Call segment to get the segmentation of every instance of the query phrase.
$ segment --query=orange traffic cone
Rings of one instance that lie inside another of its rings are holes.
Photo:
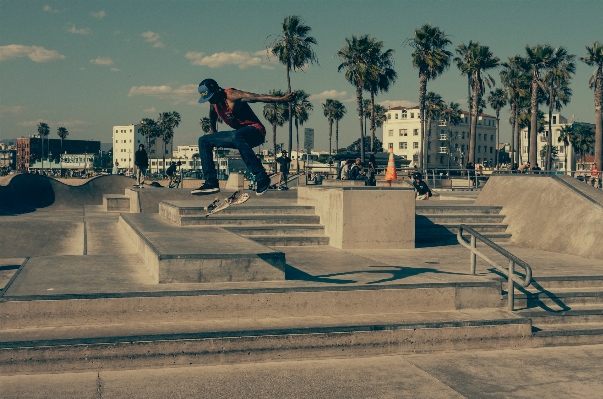
[[[394,159],[393,148],[390,148],[390,152],[389,157],[387,170],[386,171],[385,180],[388,181],[388,186],[392,187],[391,186],[391,181],[394,180],[398,180],[396,168]]]

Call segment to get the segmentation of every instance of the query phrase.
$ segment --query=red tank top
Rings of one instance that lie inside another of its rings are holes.
[[[252,126],[256,128],[265,135],[266,131],[264,127],[251,108],[248,103],[242,103],[240,108],[235,111],[231,110],[225,98],[221,104],[213,104],[214,109],[221,119],[229,126],[234,129],[239,129],[248,126]],[[233,88],[228,88],[223,90],[227,93]]]

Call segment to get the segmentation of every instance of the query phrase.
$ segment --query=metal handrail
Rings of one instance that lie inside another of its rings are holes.
[[[462,224],[458,226],[457,239],[460,244],[471,251],[470,273],[476,275],[476,254],[499,271],[507,276],[508,282],[508,310],[514,311],[514,293],[515,283],[523,287],[527,287],[531,284],[532,276],[532,269],[528,264],[468,226]],[[508,259],[508,267],[506,268],[501,266],[476,248],[477,240],[482,242]],[[518,265],[524,269],[526,276],[522,279],[515,274],[515,265]],[[464,231],[471,235],[471,240],[469,243],[462,235]]]

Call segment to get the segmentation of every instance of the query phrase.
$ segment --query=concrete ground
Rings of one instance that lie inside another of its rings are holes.
[[[193,398],[463,398],[599,398],[603,388],[603,345],[512,350],[480,351],[342,359],[311,360],[212,366],[113,371],[98,370],[94,372],[32,375],[0,376],[0,397],[7,399],[18,398]]]

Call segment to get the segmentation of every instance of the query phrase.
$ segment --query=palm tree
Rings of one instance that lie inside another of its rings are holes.
[[[426,149],[422,153],[425,159],[421,161],[425,168],[429,168],[428,162],[428,158],[427,154],[429,147],[429,143],[431,139],[431,127],[433,119],[439,119],[442,112],[446,107],[445,103],[440,95],[433,92],[428,92],[426,95],[424,100],[425,104],[425,112],[427,124],[425,139],[420,145]]]
[[[335,141],[336,151],[338,154],[339,150],[338,142],[339,132],[339,122],[347,112],[347,110],[343,104],[339,101],[337,100],[333,100],[333,105],[335,109],[335,111],[333,117],[335,121]]]
[[[62,147],[63,141],[69,134],[68,130],[64,127],[59,127],[57,130],[57,135],[60,137],[61,141],[61,153],[63,152]],[[60,154],[59,155],[60,157]]]
[[[205,117],[201,118],[199,123],[203,132],[207,134],[210,131],[211,127],[211,122],[209,118],[210,117]]]
[[[522,67],[522,57],[518,56],[508,58],[508,62],[501,64],[503,68],[500,73],[501,80],[511,109],[511,114],[509,119],[512,129],[511,133],[512,139],[511,144],[512,164],[519,164],[520,149],[520,130],[518,122],[519,114],[519,103],[521,98],[527,96],[529,92],[529,78]]]
[[[597,41],[591,47],[585,46],[588,53],[587,57],[580,57],[580,60],[591,66],[595,66],[595,70],[589,80],[589,84],[590,88],[594,89],[595,117],[595,162],[600,169],[603,167],[603,133],[602,120],[603,86],[603,46]]]
[[[502,88],[498,88],[491,92],[488,98],[488,102],[491,108],[495,109],[496,119],[496,146],[497,150],[496,161],[496,168],[500,167],[499,166],[499,153],[498,149],[500,130],[500,112],[502,108],[506,106],[507,102],[507,98],[506,93]]]
[[[558,143],[562,143],[564,147],[564,159],[565,171],[567,174],[567,154],[568,148],[571,142],[571,139],[574,133],[573,125],[566,125],[560,130],[560,134],[557,139]]]
[[[175,111],[170,112],[166,112],[160,113],[157,124],[160,136],[163,142],[163,149],[162,154],[163,164],[164,174],[165,172],[165,159],[166,147],[168,143],[170,143],[173,138],[174,133],[174,129],[180,125],[181,119],[180,114]]]
[[[263,112],[264,118],[271,124],[273,133],[273,145],[275,168],[276,172],[276,155],[277,151],[276,132],[276,128],[283,126],[285,122],[288,118],[288,107],[283,103],[267,103],[264,105]],[[275,90],[270,90],[269,94],[273,96],[282,96],[285,94],[280,90]]]
[[[335,109],[334,106],[334,100],[328,99],[322,104],[323,110],[323,114],[327,119],[329,131],[329,154],[333,153],[332,152],[332,130],[333,126]]]
[[[576,152],[580,153],[580,162],[584,164],[585,160],[586,154],[591,151],[595,143],[595,139],[594,134],[590,126],[581,124],[574,126],[573,134],[570,138],[572,146]]]
[[[569,82],[571,79],[571,74],[575,73],[575,64],[574,62],[575,56],[568,54],[564,51],[558,51],[556,63],[545,74],[544,79],[547,97],[547,104],[549,107],[549,111],[548,115],[549,119],[548,124],[549,125],[546,148],[547,152],[545,157],[546,163],[544,166],[546,171],[551,170],[553,157],[550,152],[554,147],[552,144],[552,113],[554,109],[560,111],[563,106],[568,104],[572,95],[572,91],[569,87]]]
[[[356,90],[356,96],[360,133],[360,150],[362,163],[364,162],[365,154],[364,147],[363,120],[363,103],[362,90],[366,87],[368,82],[374,74],[375,66],[371,57],[374,39],[369,39],[368,35],[364,35],[359,37],[352,35],[352,39],[346,38],[346,44],[337,54],[342,62],[338,67],[338,72],[345,71],[345,79],[354,86]]]
[[[453,60],[457,67],[461,72],[461,76],[466,75],[468,80],[467,85],[468,91],[467,98],[467,102],[469,114],[469,123],[471,127],[472,115],[472,88],[473,86],[472,75],[469,71],[468,67],[470,58],[471,50],[479,43],[475,43],[470,40],[468,45],[463,44],[459,45],[455,51],[459,55],[453,59]]]
[[[306,91],[300,90],[295,93],[294,99],[291,103],[296,130],[296,134],[297,172],[299,172],[299,130],[298,132],[299,125],[303,125],[309,118],[309,114],[313,109],[312,103],[308,99],[310,95],[304,92]]]
[[[420,139],[423,144],[424,141],[426,124],[427,122],[425,114],[425,96],[427,89],[427,81],[436,79],[450,64],[451,52],[445,49],[451,42],[446,34],[437,27],[433,27],[429,24],[425,24],[421,28],[414,30],[414,37],[405,41],[414,49],[412,62],[413,66],[419,70],[419,101],[421,125],[420,132],[421,136]],[[426,149],[422,147],[421,167],[425,169],[426,165],[423,163],[426,158]]]
[[[392,84],[394,84],[397,78],[397,73],[393,68],[394,64],[393,57],[394,50],[390,49],[382,51],[383,45],[383,41],[376,41],[373,37],[372,41],[371,58],[371,63],[374,67],[373,73],[367,81],[367,87],[364,88],[370,93],[370,110],[371,132],[371,151],[375,151],[375,131],[376,127],[375,102],[375,97],[378,92],[387,92]]]
[[[292,15],[284,18],[282,25],[282,35],[278,37],[272,45],[272,52],[286,68],[287,89],[287,93],[291,93],[290,72],[293,71],[301,70],[310,63],[317,62],[316,54],[312,48],[312,44],[318,44],[314,37],[308,36],[311,28],[303,23],[300,16]],[[288,151],[290,155],[292,148],[292,120],[293,114],[291,101],[288,105],[289,134]]]
[[[567,51],[562,47],[554,48],[549,45],[543,45],[539,44],[533,47],[526,46],[526,59],[524,57],[525,69],[531,71],[531,128],[531,132],[537,131],[538,97],[541,90],[546,93],[546,87],[544,83],[544,76],[546,72],[555,66],[565,56],[567,56]],[[537,134],[532,134],[530,137],[529,163],[536,164],[538,155],[537,146]]]
[[[441,118],[446,122],[448,137],[447,137],[449,153],[448,154],[448,168],[450,168],[450,154],[452,143],[452,137],[451,126],[456,126],[461,122],[462,118],[462,113],[459,103],[451,102],[450,104],[445,106],[441,113]]]
[[[539,153],[540,157],[540,158],[545,161],[543,162],[545,165],[551,163],[557,157],[558,153],[558,147],[553,145],[550,149],[547,143],[541,149]],[[551,159],[547,160],[547,158],[548,157]]]
[[[48,124],[41,122],[40,122],[37,128],[37,130],[41,139],[42,147],[42,152],[41,161],[42,163],[41,168],[43,169],[44,149],[44,137],[46,137],[50,134],[50,130]]]
[[[482,46],[476,43],[470,48],[465,73],[470,74],[473,88],[472,103],[472,111],[473,117],[471,121],[470,132],[470,145],[468,159],[475,165],[475,154],[476,138],[477,120],[481,112],[478,112],[480,107],[480,103],[485,92],[485,86],[491,87],[495,84],[495,80],[485,71],[495,68],[499,66],[499,58],[493,55],[488,46]]]
[[[140,123],[139,132],[146,138],[147,142],[147,151],[150,151],[151,141],[159,136],[159,129],[156,121],[152,119],[148,118],[143,118]]]

